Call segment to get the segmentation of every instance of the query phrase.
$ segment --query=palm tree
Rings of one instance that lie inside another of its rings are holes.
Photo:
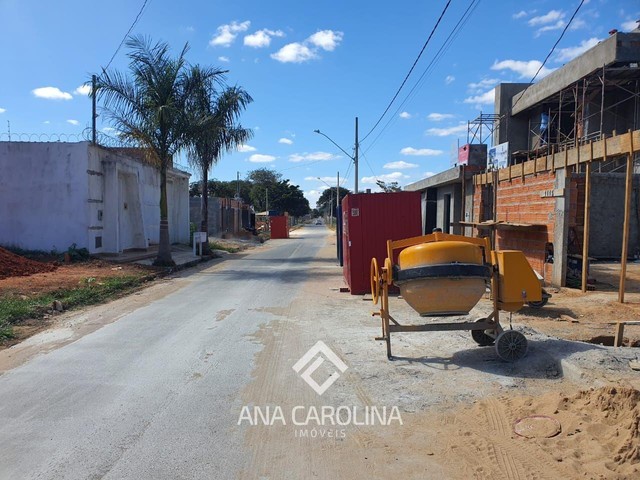
[[[103,110],[119,132],[122,140],[143,149],[148,161],[160,169],[160,206],[159,251],[153,265],[166,266],[175,265],[171,256],[168,216],[167,191],[167,170],[172,164],[172,157],[185,146],[188,119],[185,113],[187,102],[196,86],[186,65],[185,56],[189,48],[187,43],[175,58],[170,55],[169,47],[164,41],[153,44],[149,38],[138,36],[128,38],[126,45],[129,49],[129,76],[117,71],[105,71],[98,78],[96,93],[104,102]],[[203,75],[222,74],[220,70],[207,70]]]
[[[194,66],[191,72],[191,76],[194,80],[196,87],[190,99],[188,109],[190,120],[191,130],[188,136],[188,158],[190,163],[201,172],[201,222],[200,231],[208,233],[208,174],[212,167],[219,161],[223,154],[231,151],[250,140],[253,136],[252,130],[244,128],[238,123],[238,118],[248,104],[254,100],[243,88],[236,86],[223,88],[222,92],[218,92],[216,88],[216,82],[219,78],[209,75],[198,66]],[[207,241],[204,249],[208,249]]]

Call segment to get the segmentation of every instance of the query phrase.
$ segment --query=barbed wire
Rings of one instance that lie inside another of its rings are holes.
[[[82,134],[50,133],[15,133],[0,133],[0,141],[11,142],[79,142],[84,141]]]

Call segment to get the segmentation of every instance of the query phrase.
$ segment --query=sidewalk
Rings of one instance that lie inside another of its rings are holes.
[[[154,245],[145,250],[135,251],[129,251],[118,254],[108,254],[98,255],[98,257],[117,264],[126,263],[136,263],[151,266],[157,255],[158,246]],[[178,269],[187,268],[203,261],[203,257],[198,256],[193,254],[192,248],[185,245],[171,245],[171,251],[172,257]],[[209,258],[204,256],[204,259]]]

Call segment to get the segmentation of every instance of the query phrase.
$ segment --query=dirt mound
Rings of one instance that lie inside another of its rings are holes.
[[[28,276],[33,274],[53,271],[57,268],[55,264],[47,263],[37,262],[15,254],[1,247],[0,248],[0,279],[2,279],[17,276]]]
[[[446,446],[443,451],[452,478],[575,478],[623,480],[640,477],[640,391],[631,388],[615,387],[605,387],[580,392],[573,395],[551,393],[537,397],[507,397],[483,400],[472,408],[455,413],[443,421],[443,427],[439,434]],[[519,422],[530,417],[545,417],[559,424],[560,432],[550,438],[524,438],[513,431]]]

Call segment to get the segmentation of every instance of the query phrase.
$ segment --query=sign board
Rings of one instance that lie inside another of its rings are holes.
[[[509,146],[508,142],[506,142],[495,146],[489,149],[488,167],[491,169],[497,169],[506,168],[509,163]]]

